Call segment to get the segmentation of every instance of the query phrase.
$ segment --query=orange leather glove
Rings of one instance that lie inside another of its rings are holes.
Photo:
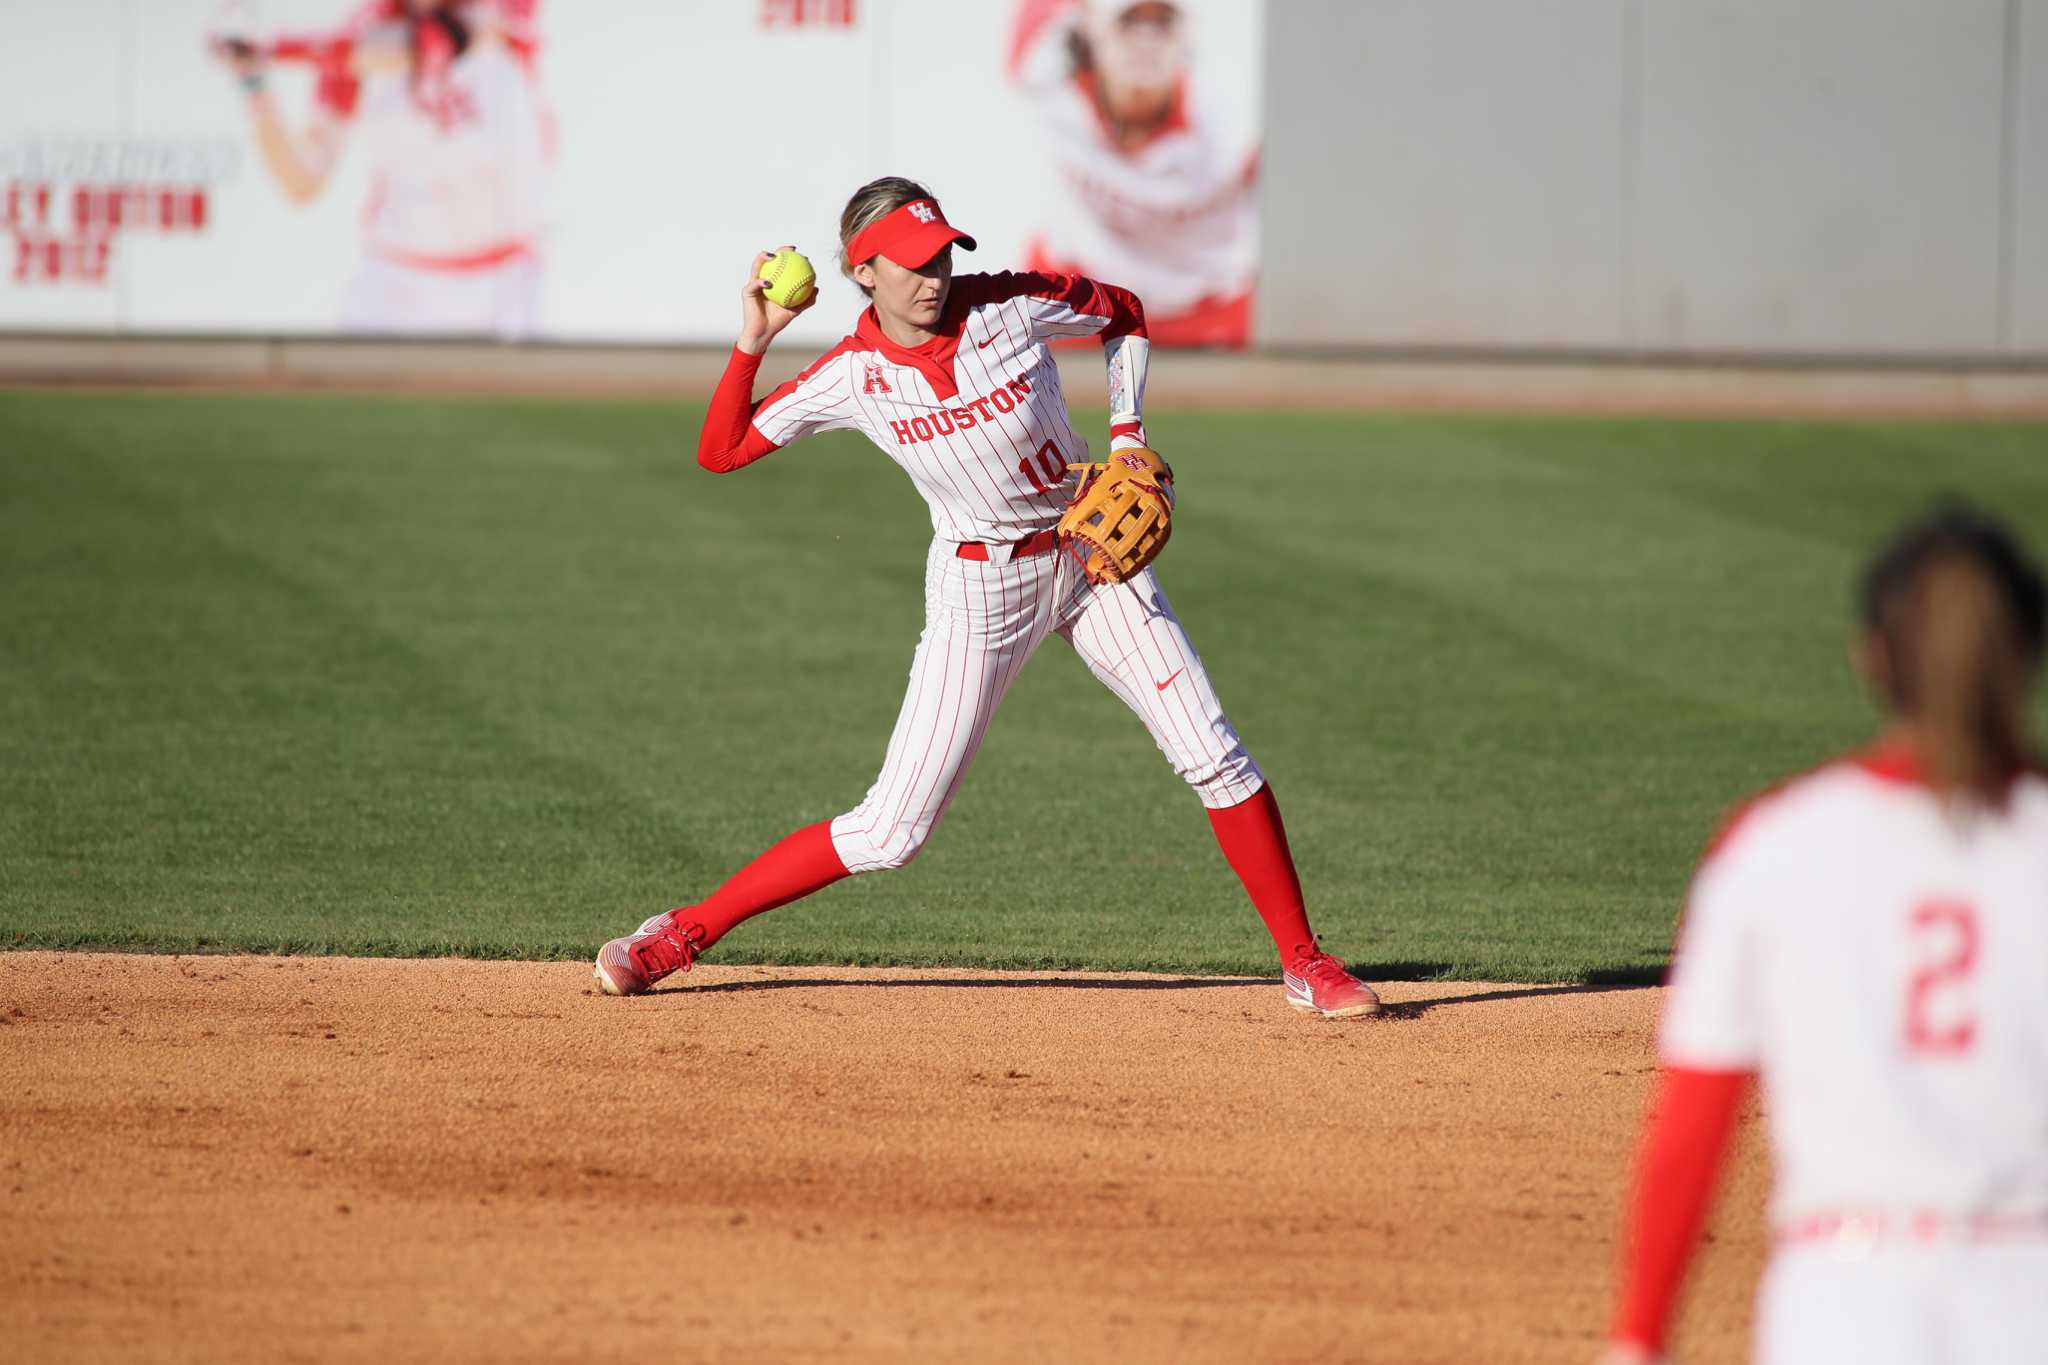
[[[1082,478],[1057,527],[1063,546],[1072,546],[1090,583],[1122,583],[1151,564],[1162,552],[1170,536],[1172,515],[1172,471],[1156,452],[1141,446],[1115,451],[1105,463],[1068,466],[1083,471]]]

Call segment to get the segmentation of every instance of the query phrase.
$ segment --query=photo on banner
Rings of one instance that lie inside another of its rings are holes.
[[[555,130],[539,67],[538,0],[372,0],[339,8],[331,26],[301,32],[218,26],[206,37],[209,52],[248,94],[244,107],[254,158],[283,197],[308,210],[318,202],[349,141],[360,143],[370,183],[358,207],[361,244],[333,324],[340,332],[481,335],[513,340],[537,335],[543,271],[540,186],[555,155]],[[268,90],[271,66],[298,63],[314,72],[311,98],[301,112],[289,112]],[[231,6],[219,17],[232,20],[243,6]]]
[[[1149,333],[1158,345],[1242,347],[1248,343],[1258,255],[1257,186],[1260,144],[1215,115],[1218,53],[1201,45],[1200,18],[1189,5],[1173,3],[1093,3],[1088,0],[1020,0],[1005,62],[1005,76],[1027,95],[1039,119],[1046,154],[1057,170],[1058,196],[1045,204],[1029,246],[1029,267],[1101,277],[1131,289],[1147,301]]]
[[[482,0],[79,0],[37,10],[0,58],[0,78],[27,97],[0,106],[0,330],[152,334],[462,336],[522,340],[722,343],[736,326],[737,275],[757,251],[792,240],[820,265],[821,303],[792,329],[792,340],[829,340],[847,332],[864,301],[835,268],[837,211],[854,186],[883,173],[922,178],[984,244],[958,268],[1073,270],[1130,287],[1144,299],[1159,344],[1244,346],[1256,291],[1262,3],[1021,0],[965,6],[946,0],[610,0],[602,7]]]

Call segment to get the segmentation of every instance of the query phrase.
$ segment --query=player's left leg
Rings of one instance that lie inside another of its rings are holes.
[[[1341,960],[1320,951],[1308,921],[1299,879],[1275,797],[1223,710],[1200,659],[1150,570],[1122,585],[1078,588],[1059,632],[1076,649],[1095,676],[1139,716],[1174,769],[1192,787],[1207,810],[1215,837],[1266,925],[1281,958],[1288,1002],[1297,1008],[1334,1018],[1374,1013],[1380,1005],[1375,993],[1345,970]]]
[[[686,970],[735,923],[802,898],[850,875],[831,838],[828,823],[820,822],[792,831],[734,874],[701,903],[651,916],[632,933],[605,943],[598,955],[594,970],[601,990],[612,995],[637,995],[671,973]]]

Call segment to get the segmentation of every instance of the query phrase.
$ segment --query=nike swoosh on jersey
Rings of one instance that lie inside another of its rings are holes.
[[[978,349],[983,349],[992,344],[1000,338],[996,336],[992,336],[976,344]]]
[[[1162,692],[1178,678],[1185,670],[1183,669],[1177,670],[1165,680],[1155,684],[1157,690]]]

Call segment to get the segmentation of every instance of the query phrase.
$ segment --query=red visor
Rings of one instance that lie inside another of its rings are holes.
[[[968,251],[976,248],[976,240],[948,224],[937,202],[930,199],[918,199],[902,206],[873,223],[856,235],[848,246],[848,263],[855,265],[869,261],[879,254],[906,268],[915,269],[923,266],[949,244],[958,240]]]

